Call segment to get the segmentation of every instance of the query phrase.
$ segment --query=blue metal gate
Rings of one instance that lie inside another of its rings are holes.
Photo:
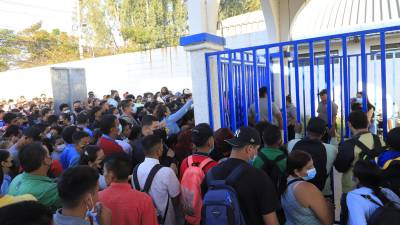
[[[206,59],[210,109],[210,118],[212,118],[213,108],[211,102],[210,61],[215,59],[217,67],[219,103],[221,126],[230,128],[234,130],[243,125],[248,125],[249,108],[253,104],[256,112],[256,121],[260,120],[258,91],[260,87],[267,87],[268,93],[268,120],[272,122],[272,104],[276,98],[280,97],[281,108],[283,119],[284,137],[285,143],[288,137],[286,107],[286,95],[291,95],[295,103],[297,114],[297,121],[302,124],[305,129],[307,119],[316,116],[317,94],[321,89],[327,89],[328,101],[327,107],[328,121],[328,126],[332,127],[332,100],[339,106],[338,117],[341,137],[349,137],[350,132],[346,122],[351,109],[351,98],[355,96],[358,91],[362,91],[362,102],[363,110],[367,111],[368,96],[373,96],[373,103],[376,107],[375,122],[381,117],[383,134],[387,135],[389,118],[395,122],[398,117],[399,98],[397,88],[400,83],[400,49],[389,49],[387,44],[400,43],[400,26],[381,28],[327,36],[238,49],[232,49],[205,54]],[[356,50],[348,51],[348,46],[356,46]],[[281,83],[274,87],[275,79]],[[388,104],[391,112],[388,116]],[[376,46],[372,48],[374,41]]]

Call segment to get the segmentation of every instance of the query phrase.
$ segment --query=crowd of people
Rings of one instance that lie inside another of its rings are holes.
[[[75,101],[71,106],[65,103],[55,109],[52,100],[44,95],[29,102],[23,96],[15,102],[11,101],[0,103],[0,224],[63,225],[153,225],[157,224],[174,225],[211,225],[216,224],[279,225],[329,225],[334,224],[334,208],[341,206],[340,223],[352,225],[383,224],[396,224],[400,214],[400,127],[392,129],[385,140],[370,132],[370,115],[356,108],[350,114],[348,123],[352,133],[352,137],[339,143],[335,139],[334,124],[332,129],[327,128],[326,92],[320,92],[321,102],[318,108],[318,116],[309,120],[304,137],[296,120],[295,110],[288,96],[289,124],[292,134],[289,143],[285,144],[282,137],[282,114],[276,106],[272,105],[272,123],[268,123],[267,92],[266,88],[260,88],[260,113],[260,120],[248,120],[253,126],[244,126],[232,132],[229,128],[221,128],[215,131],[206,123],[195,124],[191,91],[187,89],[174,95],[164,86],[158,94],[146,93],[139,97],[125,92],[121,98],[116,90],[100,99],[90,92],[86,101]],[[342,197],[340,202],[335,202],[332,175],[333,167],[342,174]],[[337,108],[333,107],[333,118],[337,113]],[[252,105],[250,115],[256,115]]]

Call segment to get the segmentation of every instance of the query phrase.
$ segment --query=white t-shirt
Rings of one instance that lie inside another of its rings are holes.
[[[163,167],[158,171],[153,180],[151,187],[150,186],[149,194],[152,198],[156,206],[157,210],[160,215],[164,215],[167,204],[167,201],[171,201],[169,203],[166,219],[164,225],[176,225],[175,211],[172,202],[169,198],[176,198],[180,193],[180,184],[178,179],[174,172],[171,168],[167,167]],[[160,164],[158,159],[150,158],[146,157],[143,163],[139,164],[137,175],[141,190],[143,189],[148,176],[151,170],[155,165]],[[136,186],[132,183],[134,187]]]

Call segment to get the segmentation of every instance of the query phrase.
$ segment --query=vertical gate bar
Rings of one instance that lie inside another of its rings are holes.
[[[244,125],[247,126],[248,126],[248,110],[247,97],[246,92],[247,94],[246,84],[247,86],[245,76],[246,76],[245,71],[244,54],[244,52],[242,51],[240,52],[241,64],[241,68],[242,92],[242,98],[244,117]]]
[[[306,101],[305,94],[305,80],[304,61],[302,61],[302,79],[303,83],[302,81],[303,89],[303,117],[304,129],[304,133],[306,137],[307,129],[307,121],[306,108],[305,99]]]
[[[296,43],[294,46],[294,61],[295,77],[296,95],[296,102],[297,118],[297,122],[299,123],[301,122],[300,103],[299,85],[299,74],[298,51],[298,46]]]
[[[259,89],[258,84],[257,67],[257,55],[256,49],[253,49],[252,54],[253,52],[253,70],[254,88],[253,88],[255,100],[255,104],[256,118],[256,122],[259,122],[260,120],[259,103]]]
[[[217,67],[218,83],[219,99],[220,113],[221,127],[226,127],[224,111],[224,92],[222,91],[223,89],[223,83],[221,73],[222,68],[221,67],[221,61],[220,54],[218,54],[217,57]]]
[[[340,111],[341,115],[340,120],[341,126],[340,130],[341,136],[341,142],[345,141],[344,140],[343,118],[343,107],[344,109],[343,92],[344,88],[343,81],[343,67],[342,60],[343,62],[343,57],[339,57],[340,73],[340,103],[341,109]]]
[[[332,123],[332,110],[331,91],[331,85],[330,66],[330,40],[328,39],[329,40],[325,40],[325,78],[327,93],[327,119],[328,127],[331,128],[333,124]]]
[[[267,95],[268,101],[267,99],[268,117],[268,121],[271,122],[272,122],[272,91],[271,78],[269,77],[274,76],[271,74],[270,65],[270,57],[269,48],[267,48],[265,49],[266,65],[267,83]]]
[[[361,47],[361,56],[362,82],[362,87],[363,97],[362,95],[363,101],[363,111],[365,112],[369,111],[367,109],[367,84],[368,80],[367,65],[367,61],[365,41],[365,34],[361,34],[361,39],[360,43]]]
[[[386,83],[386,51],[385,32],[380,32],[380,38],[381,58],[381,76],[382,96],[382,106],[383,126],[383,133],[384,137],[386,137],[388,132],[387,127],[387,121],[388,123],[387,116],[387,110]]]
[[[349,101],[350,101],[349,95],[350,91],[349,89],[350,87],[349,82],[350,84],[349,78],[349,74],[348,74],[350,66],[350,60],[348,63],[348,59],[350,59],[347,55],[347,37],[342,37],[342,47],[343,67],[343,81],[344,89],[343,87],[344,95],[344,100],[345,120],[345,126],[346,128],[345,133],[345,137],[350,137],[350,130],[347,124],[348,119],[350,111],[350,105]]]
[[[280,72],[281,84],[281,89],[282,107],[282,112],[284,136],[284,143],[287,143],[288,139],[287,116],[286,109],[286,104],[285,85],[285,80],[284,67],[285,69],[284,61],[284,57],[283,48],[281,45],[279,48]]]
[[[356,92],[360,91],[359,90],[359,55],[357,55],[356,58]]]
[[[228,55],[228,75],[229,93],[229,97],[230,115],[230,121],[231,129],[236,131],[237,128],[236,123],[236,118],[234,92],[233,82],[232,65],[232,54],[229,50]]]
[[[310,41],[309,44],[309,51],[310,69],[310,84],[311,102],[311,117],[315,117],[315,103],[314,80],[314,45],[313,41]]]

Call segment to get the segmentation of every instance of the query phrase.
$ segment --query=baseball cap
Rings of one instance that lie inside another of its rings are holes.
[[[324,133],[326,130],[327,125],[325,121],[323,119],[316,117],[315,118],[311,118],[308,123],[307,127],[307,131],[318,134],[324,134]]]
[[[261,138],[258,131],[256,129],[249,127],[239,127],[241,128],[237,129],[235,133],[233,138],[226,140],[225,141],[232,146],[238,148],[243,147],[247,145],[260,145],[261,143]]]
[[[198,124],[195,128],[192,129],[192,135],[191,139],[194,144],[199,147],[204,145],[209,138],[213,136],[214,133],[211,127],[206,123],[200,123],[202,124]]]
[[[318,95],[322,95],[327,94],[327,90],[326,89],[322,89],[318,94]]]
[[[183,89],[183,95],[188,95],[192,94],[191,90],[186,88],[187,89]]]

